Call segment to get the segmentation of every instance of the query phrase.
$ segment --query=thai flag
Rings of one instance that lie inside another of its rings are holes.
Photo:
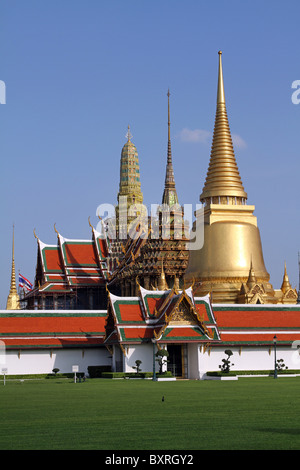
[[[27,291],[31,291],[33,289],[33,285],[30,282],[30,281],[20,274],[19,275],[19,287],[21,287],[27,289]]]

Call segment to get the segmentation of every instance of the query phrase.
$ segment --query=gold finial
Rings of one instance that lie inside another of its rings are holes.
[[[133,137],[132,136],[130,132],[130,125],[128,125],[128,131],[126,135],[126,136],[128,140],[129,143],[131,141],[129,140]]]
[[[35,229],[34,227],[33,234],[34,232],[34,236],[38,241],[38,238],[35,231]]]
[[[225,97],[224,84],[222,66],[222,51],[220,51],[218,52],[219,56],[219,67],[218,84],[217,103],[225,103]]]
[[[9,310],[16,310],[20,309],[19,301],[20,301],[16,286],[15,268],[14,251],[14,223],[13,226],[13,231],[12,252],[12,258],[11,277],[10,290],[7,301],[6,309]]]
[[[94,228],[91,223],[90,220],[90,215],[88,218],[89,226],[93,229]]]

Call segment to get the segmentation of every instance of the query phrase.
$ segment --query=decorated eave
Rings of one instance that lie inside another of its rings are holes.
[[[101,234],[92,227],[92,236],[91,240],[87,240],[67,239],[57,232],[57,245],[52,245],[46,244],[36,237],[38,246],[38,255],[36,273],[36,281],[34,289],[25,297],[27,297],[41,293],[66,293],[71,291],[78,287],[97,287],[106,284],[110,277],[107,265],[107,259],[109,252],[108,240]]]
[[[220,340],[218,331],[210,303],[209,296],[194,299],[191,289],[180,291],[174,289],[167,291],[150,291],[139,286],[140,292],[139,297],[119,297],[109,293],[108,317],[106,327],[106,337],[105,341],[107,345],[117,343],[121,345],[138,344],[153,340],[160,344],[190,342],[214,343]]]

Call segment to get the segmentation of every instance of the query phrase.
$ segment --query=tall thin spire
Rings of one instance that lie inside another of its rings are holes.
[[[13,310],[20,309],[19,301],[19,297],[16,286],[15,268],[14,253],[14,224],[13,227],[13,231],[12,252],[12,261],[11,276],[10,291],[8,296],[6,309],[9,310]]]
[[[162,203],[171,206],[175,205],[173,204],[178,204],[178,198],[175,185],[174,173],[172,161],[171,143],[170,130],[170,94],[169,89],[167,94],[168,98],[168,140],[167,161],[164,192],[163,194]]]
[[[213,138],[209,166],[205,183],[200,199],[201,202],[211,201],[229,204],[241,203],[247,199],[247,194],[244,190],[235,157],[226,109],[224,85],[222,65],[222,52],[219,50],[219,68],[218,77],[217,100],[217,105]],[[210,198],[217,198],[218,200]]]

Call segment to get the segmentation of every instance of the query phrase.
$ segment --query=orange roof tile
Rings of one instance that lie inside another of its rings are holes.
[[[251,307],[245,306],[222,310],[217,306],[213,306],[213,309],[216,319],[219,328],[265,328],[269,327],[274,328],[300,327],[300,308],[298,309],[273,308],[251,309]]]

